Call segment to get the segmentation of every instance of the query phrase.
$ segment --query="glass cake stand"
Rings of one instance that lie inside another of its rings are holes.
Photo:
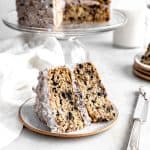
[[[61,43],[63,50],[63,51],[66,57],[65,58],[65,63],[68,64],[72,64],[85,61],[88,59],[88,54],[81,42],[76,38],[80,37],[89,36],[91,35],[114,30],[122,26],[127,22],[127,18],[126,15],[118,10],[112,10],[111,13],[111,18],[109,22],[105,23],[97,23],[83,24],[63,25],[61,27],[56,29],[53,25],[54,24],[50,24],[49,28],[43,28],[29,27],[23,26],[18,24],[17,13],[16,11],[10,11],[7,15],[2,18],[4,24],[9,27],[16,30],[24,32],[28,32],[34,35],[42,36],[45,35],[45,37],[49,36],[58,38],[56,39]],[[77,59],[73,59],[76,57],[77,57]]]

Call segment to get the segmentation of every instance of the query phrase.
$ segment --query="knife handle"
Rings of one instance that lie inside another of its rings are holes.
[[[141,125],[141,121],[139,119],[135,119],[133,125],[130,136],[127,148],[127,150],[139,150],[139,145],[140,135]]]

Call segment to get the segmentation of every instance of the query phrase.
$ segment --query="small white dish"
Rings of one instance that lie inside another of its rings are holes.
[[[140,53],[136,55],[134,59],[134,63],[136,64],[141,68],[145,70],[150,71],[150,65],[143,64],[141,61],[141,58],[143,54]]]
[[[109,129],[114,125],[117,120],[118,116],[118,111],[116,107],[114,105],[114,108],[116,112],[116,118],[115,116],[114,120],[107,122],[93,123],[89,126],[77,131],[66,133],[51,132],[49,128],[42,122],[39,119],[36,114],[34,110],[34,107],[35,99],[33,98],[28,100],[20,107],[19,112],[19,118],[21,122],[22,122],[25,127],[34,132],[45,135],[52,136],[60,137],[71,138],[84,137],[94,135],[100,133],[101,133],[108,130]]]

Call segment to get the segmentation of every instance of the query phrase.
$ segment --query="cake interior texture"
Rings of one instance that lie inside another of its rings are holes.
[[[92,120],[92,122],[107,121],[112,120],[115,116],[114,107],[113,109],[112,103],[108,100],[106,91],[104,87],[97,71],[93,64],[89,63],[85,63],[81,64],[78,64],[75,69],[74,71],[75,77],[75,79],[81,92],[82,92],[83,100],[90,116]]]
[[[54,24],[58,26],[62,24],[68,24],[72,23],[76,24],[83,23],[106,22],[109,21],[110,17],[110,0],[16,0],[16,5],[18,17],[18,21],[20,25],[32,27],[45,28],[50,27],[50,25]]]
[[[40,120],[44,121],[51,130],[55,132],[69,132],[79,130],[92,123],[107,121],[113,120],[116,114],[112,103],[108,100],[107,96],[106,91],[103,85],[96,69],[92,63],[89,62],[85,63],[77,64],[72,70],[64,66],[45,70],[40,72],[38,78],[39,82],[36,88],[36,102],[35,106],[36,112]]]
[[[145,53],[142,57],[141,60],[141,62],[145,64],[150,65],[150,44],[149,44]]]

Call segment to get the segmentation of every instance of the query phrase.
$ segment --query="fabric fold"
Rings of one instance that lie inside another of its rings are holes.
[[[63,53],[61,46],[57,40],[58,39],[52,38],[43,37],[35,36],[24,35],[9,39],[1,42],[0,49],[0,106],[0,121],[1,119],[0,126],[0,149],[9,144],[19,136],[21,132],[23,127],[18,118],[18,111],[20,106],[28,99],[34,96],[34,91],[33,93],[32,89],[37,83],[37,77],[39,70],[48,66],[54,66],[61,65],[65,64]]]

